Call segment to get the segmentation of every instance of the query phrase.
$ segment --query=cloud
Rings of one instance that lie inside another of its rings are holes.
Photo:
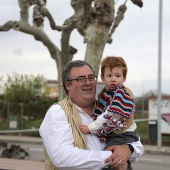
[[[22,56],[23,55],[22,50],[20,47],[19,49],[15,49],[12,53],[16,55]]]

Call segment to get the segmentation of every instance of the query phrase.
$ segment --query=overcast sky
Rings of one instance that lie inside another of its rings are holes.
[[[140,8],[132,4],[130,0],[127,2],[127,10],[123,21],[113,35],[113,41],[111,45],[107,43],[103,56],[112,55],[122,56],[128,64],[128,73],[125,85],[129,87],[134,93],[136,97],[151,90],[156,92],[158,84],[158,32],[159,0],[143,0],[144,4],[143,8]],[[57,71],[55,61],[50,56],[47,49],[42,43],[37,41],[30,35],[11,30],[7,32],[0,32],[0,75],[5,80],[7,74],[12,75],[13,72],[21,74],[44,75],[45,78],[54,80],[57,79]],[[170,9],[169,11],[170,4],[170,0],[163,0],[163,14],[162,37],[162,91],[163,93],[170,94]],[[58,25],[62,25],[65,19],[69,17],[74,13],[70,5],[70,0],[47,0],[47,8],[51,11],[54,18]],[[9,20],[19,20],[19,9],[17,0],[0,0],[0,26]],[[78,52],[73,59],[84,59],[85,49],[85,44],[83,44],[83,39],[75,30],[71,37],[71,44],[78,49]],[[60,34],[50,29],[46,21],[46,28],[47,34],[60,49]],[[119,0],[119,2],[124,2],[123,0]],[[32,19],[30,14],[30,21]]]

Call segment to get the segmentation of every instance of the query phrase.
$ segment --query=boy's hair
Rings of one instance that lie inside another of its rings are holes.
[[[101,64],[101,76],[104,76],[104,71],[106,67],[109,68],[111,69],[109,70],[111,70],[116,67],[120,68],[120,66],[123,70],[123,76],[126,77],[128,68],[127,69],[127,65],[126,63],[122,57],[113,56],[109,56],[105,58],[104,58]]]

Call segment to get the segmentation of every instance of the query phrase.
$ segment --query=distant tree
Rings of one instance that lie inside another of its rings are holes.
[[[24,75],[22,74],[20,75],[14,72],[12,76],[8,75],[7,81],[5,83],[5,88],[4,97],[6,101],[20,103],[27,103],[36,101],[40,100],[43,95],[44,95],[43,90],[44,82],[46,81],[44,77],[40,75],[36,76],[30,75]]]
[[[63,22],[65,23],[61,26],[55,24],[58,22],[56,22],[50,12],[46,7],[47,0],[17,0],[20,8],[20,21],[14,21],[12,20],[8,21],[1,26],[0,27],[0,31],[8,31],[11,29],[32,35],[36,40],[42,42],[46,46],[49,51],[51,58],[55,60],[58,72],[58,75],[61,75],[64,65],[68,62],[72,60],[74,55],[77,51],[76,47],[70,46],[70,40],[71,34],[75,29],[84,37],[84,41],[87,45],[86,52],[84,57],[87,62],[93,67],[97,75],[99,71],[100,63],[105,46],[108,43],[112,43],[112,35],[123,19],[127,8],[126,3],[128,0],[122,0],[123,4],[118,7],[115,5],[117,1],[113,0],[71,0],[71,5],[75,13]],[[49,21],[51,29],[57,31],[61,31],[61,50],[50,39],[44,30],[44,24],[45,16]],[[142,0],[129,0],[131,2],[139,7],[143,6]],[[29,16],[30,8],[33,7],[33,15],[32,26],[30,23]],[[59,99],[62,99],[65,95],[63,88],[59,88]],[[57,87],[62,87],[61,76],[58,76],[58,80],[59,86]],[[68,10],[63,7],[63,10]],[[56,11],[57,14],[57,8]]]
[[[137,113],[139,110],[139,112],[146,111],[148,108],[148,98],[147,98],[143,96],[144,97],[139,97],[135,102],[135,109]]]

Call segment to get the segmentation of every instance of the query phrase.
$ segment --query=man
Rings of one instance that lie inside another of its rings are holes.
[[[96,77],[94,72],[90,65],[84,61],[76,60],[68,63],[64,68],[62,76],[63,85],[65,90],[69,97],[67,97],[57,104],[52,105],[49,109],[40,127],[40,134],[43,139],[45,147],[46,152],[45,156],[46,156],[45,164],[46,162],[46,170],[62,169],[63,170],[74,170],[78,169],[83,170],[99,170],[103,168],[108,165],[113,168],[118,168],[122,166],[128,160],[132,161],[136,161],[138,157],[142,155],[144,150],[142,145],[140,141],[135,142],[130,145],[121,145],[111,146],[107,151],[103,151],[105,144],[100,142],[98,138],[94,135],[90,134],[85,135],[81,132],[79,128],[81,124],[88,124],[93,121],[91,117],[94,109],[95,94],[96,88]]]

